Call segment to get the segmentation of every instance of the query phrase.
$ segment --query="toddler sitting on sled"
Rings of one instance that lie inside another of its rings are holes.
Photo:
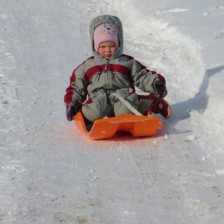
[[[123,36],[122,23],[118,17],[109,15],[102,15],[93,19],[90,24],[90,33],[93,56],[87,59],[74,70],[70,79],[70,83],[67,89],[64,97],[64,101],[66,105],[66,112],[67,118],[70,122],[76,114],[81,111],[87,123],[91,123],[98,119],[106,117],[118,116],[124,114],[133,113],[123,102],[116,97],[114,93],[120,96],[142,114],[146,114],[150,110],[154,113],[159,114],[168,119],[171,115],[171,106],[163,99],[167,94],[166,83],[165,79],[162,75],[148,69],[143,65],[132,57],[123,53]],[[149,95],[138,95],[135,91],[135,86]]]

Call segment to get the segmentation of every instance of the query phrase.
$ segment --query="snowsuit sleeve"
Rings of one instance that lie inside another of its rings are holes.
[[[137,61],[135,60],[133,60],[132,71],[132,78],[134,82],[135,86],[136,86],[143,91],[156,94],[156,91],[154,85],[155,81],[159,80],[163,82],[166,86],[166,81],[164,77],[160,74],[157,73],[157,72],[149,70],[143,65]]]
[[[85,101],[87,94],[87,85],[88,85],[87,81],[84,77],[84,65],[82,64],[74,70],[70,78],[70,83],[67,89],[66,88],[66,93],[64,97],[64,102],[67,104],[71,102],[78,101],[79,103],[83,103]]]

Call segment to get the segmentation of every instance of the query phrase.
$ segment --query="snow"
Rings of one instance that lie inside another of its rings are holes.
[[[199,224],[224,223],[224,167],[223,163],[224,155],[223,83],[224,79],[224,0],[168,0],[164,1],[150,0],[112,0],[84,0],[14,1],[1,0],[0,5],[0,111],[1,115],[0,138],[0,224],[31,224],[83,223],[162,224]],[[134,139],[128,137],[99,141],[91,141],[71,122],[66,122],[63,98],[72,70],[91,54],[88,31],[90,20],[98,15],[107,13],[119,16],[124,24],[125,53],[130,54],[147,66],[164,74],[166,78],[169,92],[167,99],[173,106],[173,117],[167,121],[163,119],[164,129],[158,136],[152,138]]]

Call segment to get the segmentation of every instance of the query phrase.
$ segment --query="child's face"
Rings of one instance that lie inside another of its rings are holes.
[[[104,41],[106,42],[102,42],[99,46],[98,53],[105,58],[108,59],[116,52],[117,48],[115,43],[111,41]]]

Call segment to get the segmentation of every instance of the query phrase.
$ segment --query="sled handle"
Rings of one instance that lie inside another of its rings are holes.
[[[132,112],[134,112],[132,113],[139,116],[143,116],[143,114],[142,114],[137,110],[128,102],[121,96],[117,93],[111,93],[111,95],[116,97],[118,99]]]

